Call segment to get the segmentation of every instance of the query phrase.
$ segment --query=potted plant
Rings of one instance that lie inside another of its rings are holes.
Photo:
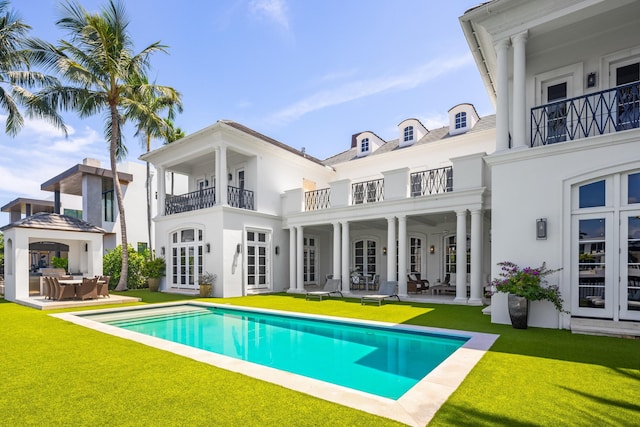
[[[198,281],[199,281],[200,293],[200,297],[211,297],[213,288],[218,275],[205,272],[199,276]]]
[[[151,292],[156,292],[159,290],[160,280],[161,277],[165,276],[166,268],[166,264],[164,258],[158,257],[156,258],[147,260],[144,266],[144,274],[147,278],[148,285]]]
[[[552,302],[558,311],[564,312],[563,306],[563,302],[558,285],[548,285],[544,278],[549,275],[561,270],[559,269],[552,270],[547,268],[544,262],[541,267],[535,268],[527,267],[521,268],[513,262],[506,261],[498,263],[502,271],[499,278],[494,279],[491,283],[496,292],[508,293],[508,303],[509,313],[513,327],[519,329],[527,329],[528,302],[544,300]]]

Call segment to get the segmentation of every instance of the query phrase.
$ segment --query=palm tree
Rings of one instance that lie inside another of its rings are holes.
[[[70,1],[62,5],[63,17],[55,23],[69,34],[69,40],[62,40],[57,47],[41,41],[33,41],[28,45],[43,66],[55,69],[68,84],[57,84],[42,88],[30,102],[30,106],[54,111],[58,109],[77,111],[82,118],[103,112],[105,120],[105,135],[109,143],[110,163],[119,211],[122,249],[122,267],[120,280],[115,290],[127,290],[128,263],[127,234],[122,190],[117,176],[117,161],[125,155],[126,149],[122,137],[122,127],[128,119],[141,120],[132,112],[145,110],[143,100],[148,94],[179,100],[179,94],[172,88],[165,86],[139,84],[150,68],[150,56],[157,52],[166,52],[165,46],[156,41],[134,55],[131,36],[127,28],[129,23],[121,0],[109,0],[108,4],[97,13],[90,14],[76,1]]]
[[[127,116],[135,117],[138,122],[137,127],[136,136],[142,136],[146,145],[146,152],[150,151],[152,138],[157,138],[168,141],[175,137],[175,129],[169,125],[175,116],[176,110],[182,112],[182,106],[180,100],[172,96],[161,96],[153,90],[145,90],[150,86],[146,76],[140,76],[139,86],[136,92],[139,94],[141,104],[132,105],[127,112]],[[151,252],[151,256],[153,259],[152,243],[151,220],[151,205],[152,201],[151,184],[150,164],[146,161],[146,185],[147,207],[147,223],[149,248]],[[169,113],[167,118],[160,118],[159,114],[165,110]]]
[[[17,15],[10,7],[8,1],[0,1],[0,109],[4,110],[8,115],[5,126],[5,132],[14,137],[23,126],[24,120],[18,108],[18,103],[26,102],[31,94],[26,88],[31,86],[42,87],[57,83],[56,79],[52,77],[30,69],[30,53],[28,49],[24,49],[24,44],[27,39],[27,35],[31,27],[21,21]],[[59,128],[64,129],[61,118],[57,114],[49,115],[43,111],[42,116],[46,118]]]

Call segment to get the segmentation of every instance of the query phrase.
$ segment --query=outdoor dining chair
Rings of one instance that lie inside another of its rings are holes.
[[[82,284],[77,287],[76,293],[76,297],[81,300],[90,299],[98,299],[98,277],[95,278],[83,278]]]

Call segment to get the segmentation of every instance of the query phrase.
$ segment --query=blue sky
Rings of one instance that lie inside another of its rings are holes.
[[[447,111],[456,104],[467,102],[474,104],[481,117],[494,112],[462,33],[458,19],[466,10],[479,4],[480,0],[435,1],[415,0],[185,0],[171,3],[154,0],[137,0],[125,2],[136,51],[157,40],[168,46],[169,55],[158,54],[153,57],[151,79],[177,89],[183,96],[184,111],[175,122],[189,134],[223,119],[234,120],[298,149],[304,147],[310,155],[323,159],[349,148],[352,134],[369,129],[388,141],[397,137],[397,124],[409,117],[419,118],[429,129],[447,124]],[[68,139],[45,122],[29,121],[15,139],[0,133],[0,207],[17,197],[52,199],[52,193],[40,192],[40,184],[88,157],[98,158],[108,168],[107,145],[103,137],[103,116],[81,120],[71,112],[64,116],[70,130]],[[12,5],[26,23],[33,27],[31,35],[53,42],[66,37],[54,24],[60,13],[58,0],[13,1]],[[125,135],[130,160],[137,161],[143,146],[129,128]],[[81,0],[81,4],[90,11],[97,11],[105,1]],[[3,214],[0,223],[8,223],[8,215]]]

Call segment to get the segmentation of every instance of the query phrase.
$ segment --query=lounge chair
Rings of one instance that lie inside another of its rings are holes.
[[[425,291],[429,289],[429,280],[424,280],[420,278],[420,273],[412,273],[407,275],[407,293],[416,293]]]
[[[94,299],[98,299],[98,292],[97,287],[98,277],[94,278],[83,278],[82,284],[77,287],[76,292],[76,297],[81,300],[90,299],[90,298]]]
[[[306,301],[311,297],[317,297],[321,301],[324,296],[329,297],[331,294],[336,293],[340,294],[340,298],[344,296],[340,290],[340,279],[328,279],[325,284],[323,290],[319,291],[313,291],[307,292],[306,297]]]
[[[377,302],[380,307],[382,301],[388,298],[396,298],[400,301],[396,291],[397,285],[397,281],[383,281],[380,286],[378,294],[370,295],[366,295],[361,297],[361,304],[363,305],[367,302]]]

